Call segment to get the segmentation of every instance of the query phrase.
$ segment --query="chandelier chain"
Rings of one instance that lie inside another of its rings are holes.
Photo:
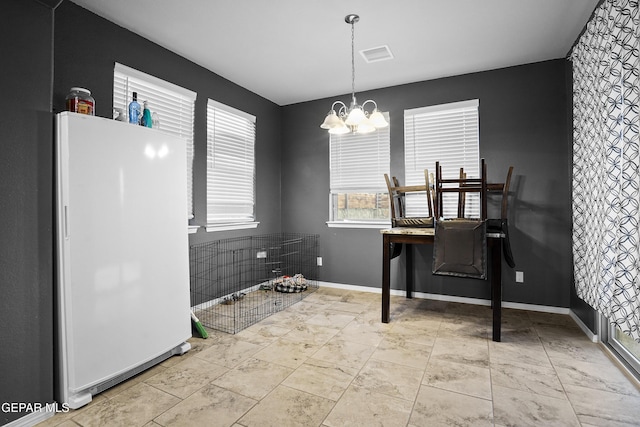
[[[351,24],[351,49],[352,75],[352,100],[355,102],[355,53],[354,42],[355,38],[354,36],[355,32],[354,28],[355,24],[355,21],[352,21]]]

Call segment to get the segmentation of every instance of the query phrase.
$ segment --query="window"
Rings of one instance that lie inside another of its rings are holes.
[[[126,66],[116,63],[114,73],[113,108],[118,108],[127,113],[128,105],[132,98],[132,93],[137,92],[139,102],[148,101],[149,109],[158,115],[160,130],[180,137],[186,141],[187,149],[187,210],[189,219],[193,218],[193,158],[194,154],[193,143],[194,108],[196,97],[196,93]]]
[[[424,168],[435,176],[435,164],[437,160],[442,167],[443,178],[459,178],[459,170],[462,166],[469,178],[479,178],[479,157],[478,100],[459,102],[406,110],[404,116],[405,124],[405,185],[424,185]],[[417,194],[406,194],[406,216],[423,216],[428,209],[426,198]],[[457,194],[443,194],[443,216],[457,216]],[[480,206],[478,193],[468,193],[466,202],[469,216],[479,217]]]
[[[599,326],[601,333],[601,339],[619,359],[624,366],[628,369],[631,374],[640,380],[640,343],[636,341],[628,335],[623,332],[618,326],[614,325],[602,315]]]
[[[254,155],[256,124],[256,117],[209,99],[207,109],[207,231],[224,230],[256,227],[254,208],[255,202],[255,164]]]
[[[374,132],[365,134],[330,134],[330,206],[331,212],[329,226],[354,226],[389,225],[389,209],[388,193],[383,174],[388,173],[390,165],[390,131],[388,126]],[[387,121],[389,121],[389,113],[383,113]]]

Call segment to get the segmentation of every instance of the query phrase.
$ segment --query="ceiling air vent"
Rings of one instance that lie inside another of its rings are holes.
[[[367,63],[377,62],[386,60],[393,59],[393,55],[387,45],[377,47],[363,50],[360,51],[360,53]]]

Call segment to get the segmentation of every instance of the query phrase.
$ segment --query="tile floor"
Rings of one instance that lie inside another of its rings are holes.
[[[640,424],[640,392],[595,343],[590,342],[569,316],[504,309],[502,343],[491,342],[491,310],[487,307],[453,303],[392,297],[390,324],[380,323],[380,294],[322,288],[302,301],[235,335],[213,332],[207,340],[192,338],[192,351],[171,359],[95,397],[89,405],[66,414],[60,413],[39,425],[44,426],[260,426],[369,426],[628,426]]]

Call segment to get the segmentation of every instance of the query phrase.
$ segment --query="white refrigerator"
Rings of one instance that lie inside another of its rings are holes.
[[[190,346],[186,341],[191,335],[189,285],[186,146],[183,140],[157,130],[97,117],[65,112],[57,115],[56,163],[57,269],[58,401],[76,409],[91,401],[92,396],[174,355],[188,351]]]

